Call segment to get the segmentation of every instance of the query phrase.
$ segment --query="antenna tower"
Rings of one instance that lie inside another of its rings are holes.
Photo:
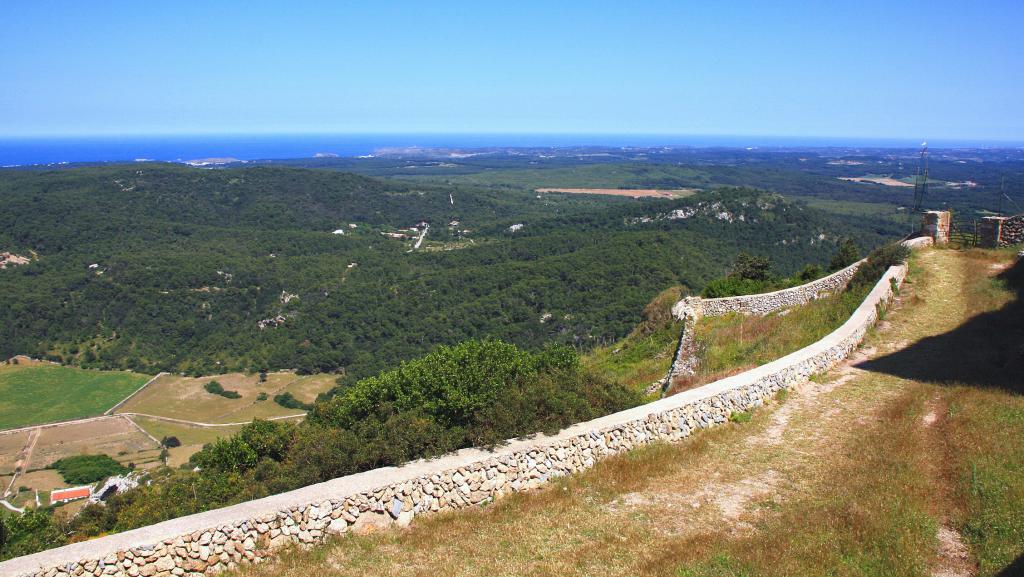
[[[924,142],[921,149],[915,182],[914,193],[914,205],[912,213],[921,213],[923,202],[928,190],[929,169],[928,162],[928,147],[926,142]]]

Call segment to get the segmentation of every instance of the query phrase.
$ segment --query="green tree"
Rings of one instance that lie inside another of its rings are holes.
[[[767,257],[752,255],[745,252],[740,252],[734,260],[731,271],[730,276],[741,279],[762,282],[770,280],[771,259]]]
[[[845,268],[860,260],[860,252],[854,240],[849,237],[845,237],[839,240],[836,253],[833,255],[828,268],[829,272],[835,272]]]

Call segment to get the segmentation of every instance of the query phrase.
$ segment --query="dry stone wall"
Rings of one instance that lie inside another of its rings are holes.
[[[1007,246],[1024,243],[1024,215],[1017,215],[1006,219],[1003,223],[999,240],[999,246]]]
[[[374,525],[407,524],[418,515],[479,505],[506,495],[539,487],[552,479],[590,468],[600,459],[657,441],[678,441],[697,431],[726,422],[730,414],[757,408],[779,391],[807,380],[813,374],[824,372],[843,360],[859,343],[905,275],[906,268],[893,266],[844,325],[817,343],[753,370],[635,408],[571,426],[556,435],[514,440],[492,452],[469,448],[434,460],[421,460],[403,466],[378,469],[217,510],[197,514],[85,542],[73,544],[0,563],[0,575],[44,577],[98,576],[133,577],[201,576],[232,568],[240,563],[263,561],[283,546],[311,546],[330,536]]]
[[[710,299],[705,299],[698,297],[687,297],[675,304],[672,313],[678,318],[709,316],[720,316],[732,312],[757,315],[764,315],[780,309],[804,304],[823,295],[840,290],[846,286],[864,259],[841,270],[820,279],[795,287],[767,293]]]

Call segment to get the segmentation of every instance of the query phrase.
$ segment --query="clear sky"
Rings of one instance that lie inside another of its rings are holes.
[[[570,133],[754,135],[1024,140],[1024,0],[747,2],[637,1],[393,2],[378,0],[355,2],[198,2],[5,0],[0,16],[0,136],[185,133]]]

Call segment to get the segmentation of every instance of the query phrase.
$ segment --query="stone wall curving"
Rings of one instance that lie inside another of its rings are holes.
[[[745,314],[764,315],[780,309],[804,304],[821,296],[844,288],[849,282],[864,259],[832,274],[799,286],[766,293],[709,299],[698,297],[687,297],[675,304],[672,312],[679,320],[689,316],[720,316],[732,312]]]
[[[328,535],[343,533],[369,525],[406,524],[418,515],[479,505],[507,494],[537,488],[551,479],[587,469],[601,459],[655,441],[678,441],[698,430],[726,422],[730,414],[760,406],[780,390],[807,380],[811,375],[829,370],[855,349],[905,276],[906,266],[891,267],[860,306],[842,326],[818,342],[758,368],[645,405],[568,427],[556,435],[513,440],[493,451],[467,449],[432,460],[423,460],[348,476],[269,497],[1,562],[0,575],[44,577],[97,576],[200,576],[269,557],[276,549],[291,545],[307,546],[323,541]]]

